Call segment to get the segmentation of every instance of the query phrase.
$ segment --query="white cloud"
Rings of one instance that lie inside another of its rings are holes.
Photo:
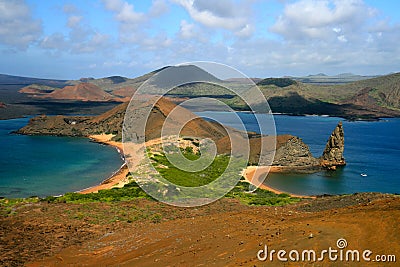
[[[340,35],[336,38],[340,41],[343,42],[347,42],[348,41],[346,37],[344,35]]]
[[[166,2],[165,0],[154,0],[150,9],[149,14],[152,17],[156,17],[164,14],[168,12],[169,11],[169,7]]]
[[[22,50],[26,49],[28,46],[39,39],[42,31],[41,21],[32,17],[31,10],[23,0],[0,0],[0,43],[10,47],[15,48]]]
[[[341,28],[337,27],[334,27],[332,30],[337,33],[340,33],[341,32]]]
[[[63,7],[63,12],[67,14],[76,13],[78,12],[78,10],[76,6],[72,4],[65,4]]]
[[[68,48],[68,44],[63,34],[59,33],[53,33],[52,35],[46,36],[42,39],[39,46],[45,49],[56,50],[64,50]]]
[[[102,8],[103,10],[79,10],[87,6],[63,5],[64,16],[59,17],[64,28],[40,38],[40,20],[33,19],[29,9],[23,1],[0,1],[0,43],[15,47],[26,47],[33,44],[25,55],[33,57],[28,52],[34,49],[61,58],[55,62],[51,61],[55,57],[48,57],[46,64],[58,66],[59,62],[68,62],[69,66],[76,65],[76,75],[92,75],[104,76],[116,73],[131,77],[166,65],[199,60],[208,60],[221,62],[235,67],[252,76],[264,77],[286,75],[306,75],[312,73],[325,72],[329,74],[352,72],[363,74],[396,71],[400,60],[400,25],[395,23],[360,0],[298,0],[282,1],[284,9],[273,9],[274,5],[256,0],[224,0],[220,1],[198,0],[153,0],[146,10],[138,9],[137,2],[130,0],[102,0],[103,6],[90,5],[90,8]],[[105,27],[99,21],[113,17],[113,22]],[[36,32],[30,30],[31,24],[39,26]],[[96,14],[102,17],[86,17],[87,14]],[[28,36],[29,41],[23,41],[24,34]],[[104,10],[109,12],[104,17]],[[38,65],[40,60],[35,60]]]
[[[109,36],[105,34],[96,31],[84,23],[84,17],[80,15],[78,8],[72,5],[65,5],[63,10],[68,16],[66,25],[70,32],[66,35],[59,32],[56,32],[44,37],[39,43],[40,47],[57,53],[88,54],[99,51],[106,52],[112,47]]]
[[[82,20],[83,17],[81,16],[72,15],[68,18],[67,25],[68,27],[73,28],[79,25],[79,24]]]
[[[275,24],[270,29],[270,30],[283,36],[286,40],[317,39],[325,41],[330,41],[337,37],[336,34],[341,33],[353,33],[354,30],[358,31],[364,26],[365,22],[376,14],[375,10],[365,5],[363,1],[359,0],[302,0],[292,3],[286,4],[283,14],[279,16]]]
[[[126,1],[118,0],[103,0],[106,9],[114,13],[114,19],[118,22],[119,28],[119,41],[122,43],[136,43],[141,41],[146,37],[143,31],[143,25],[150,17],[149,15],[141,12],[137,12],[134,10],[134,6]],[[162,4],[158,3],[154,3],[152,9],[154,13],[158,15],[162,13],[163,9]]]
[[[181,38],[186,39],[190,39],[196,36],[195,29],[195,25],[191,23],[188,23],[186,20],[182,20],[180,24],[180,34]]]
[[[145,19],[145,15],[143,13],[139,12],[135,12],[133,4],[131,4],[125,1],[119,0],[103,0],[104,3],[106,8],[107,9],[116,13],[115,18],[119,21],[123,23],[131,23],[135,24],[140,22],[144,20]]]
[[[193,20],[200,23],[205,26],[217,29],[224,29],[233,32],[239,36],[249,36],[252,32],[252,26],[250,26],[250,18],[249,9],[250,11],[249,5],[244,2],[240,3],[228,0],[217,1],[199,0],[172,0],[176,3],[185,8]]]
[[[126,2],[124,2],[117,14],[116,16],[117,20],[118,20],[124,23],[136,23],[141,22],[144,18],[144,14],[139,12],[135,12],[134,9],[133,5]]]
[[[254,33],[254,29],[253,25],[249,24],[246,24],[240,31],[236,32],[236,36],[245,38],[246,37],[250,37]]]

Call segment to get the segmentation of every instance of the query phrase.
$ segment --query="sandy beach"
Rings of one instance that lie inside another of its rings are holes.
[[[288,194],[293,197],[304,198],[315,198],[315,196],[309,196],[293,194],[288,192],[286,192],[273,188],[262,183],[263,179],[259,177],[264,176],[265,172],[278,173],[282,171],[282,167],[278,166],[248,166],[243,172],[243,176],[248,182],[253,184],[257,186],[262,189],[270,191],[276,194],[281,194],[283,193]]]
[[[259,181],[257,179],[264,180],[261,178],[265,172],[278,173],[284,171],[284,166],[248,166],[243,172],[243,176],[248,182],[252,183],[262,189],[270,191],[277,194],[285,193],[291,195],[292,197],[307,198],[316,198],[311,196],[298,195],[276,189],[266,185]],[[102,182],[101,184],[79,191],[79,193],[85,194],[90,193],[94,193],[104,189],[110,189],[114,187],[122,187],[130,181],[126,178],[129,172],[126,162],[121,168],[110,177]],[[114,134],[101,134],[97,135],[90,135],[89,138],[96,142],[112,146],[117,148],[120,153],[123,154],[123,144],[120,142],[112,141]],[[147,141],[146,145],[149,146],[160,143],[161,139]]]
[[[79,193],[85,194],[98,192],[100,190],[106,189],[110,189],[114,187],[122,187],[130,181],[127,178],[129,170],[126,164],[124,163],[119,170],[115,172],[112,176],[103,181],[101,184],[81,190]],[[90,135],[89,138],[96,142],[116,147],[119,153],[123,154],[123,144],[120,142],[112,141],[113,134],[100,134],[98,135]]]

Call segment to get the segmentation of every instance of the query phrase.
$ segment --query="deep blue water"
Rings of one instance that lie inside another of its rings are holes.
[[[115,148],[91,142],[86,138],[57,137],[49,136],[29,136],[10,134],[11,131],[16,130],[27,124],[28,118],[20,118],[22,119],[0,120],[0,145],[1,149],[0,158],[0,196],[7,197],[18,197],[41,196],[56,195],[79,190],[98,184],[108,177],[122,165],[122,160]]]
[[[298,136],[309,146],[312,153],[317,157],[321,156],[329,136],[339,121],[343,121],[345,136],[345,151],[344,155],[347,163],[345,167],[333,172],[327,171],[311,174],[269,174],[265,183],[270,186],[291,193],[312,195],[319,194],[336,194],[360,192],[377,192],[400,193],[400,144],[399,140],[400,124],[400,119],[386,119],[375,122],[365,122],[361,121],[353,122],[344,121],[340,118],[332,117],[309,116],[305,117],[280,115],[274,115],[277,134],[290,134]],[[222,123],[234,127],[238,127],[232,121],[234,114],[226,112],[198,112],[199,116],[208,116]],[[259,128],[256,123],[255,116],[261,121],[265,120],[266,115],[260,114],[255,115],[249,113],[242,112],[238,113],[248,130],[258,132]],[[368,175],[365,177],[361,176],[362,173]]]
[[[9,134],[14,130],[19,129],[27,123],[28,119],[0,120],[0,196],[11,197],[19,197],[57,195],[82,189],[99,183],[113,173],[122,163],[120,156],[114,148],[93,143],[85,138],[77,138],[42,136],[28,136]],[[343,121],[345,134],[345,157],[348,165],[334,172],[321,172],[313,174],[270,174],[265,183],[283,191],[300,194],[335,194],[359,192],[377,192],[400,193],[400,144],[398,140],[400,129],[400,119],[387,119],[377,122],[351,122]],[[312,116],[306,117],[300,117],[281,115],[274,115],[277,134],[291,134],[301,137],[309,147],[314,156],[320,156],[331,133],[341,118]],[[229,126],[238,127],[232,120],[233,113],[223,112],[199,112],[200,116],[208,116]],[[262,122],[265,115],[240,112],[238,114],[245,124],[248,131],[259,131],[254,115]],[[366,178],[360,175],[365,172]]]

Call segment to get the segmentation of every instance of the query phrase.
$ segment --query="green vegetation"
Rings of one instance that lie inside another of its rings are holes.
[[[15,206],[18,205],[43,201],[50,203],[69,203],[82,204],[96,202],[115,203],[138,199],[151,199],[134,181],[121,188],[117,188],[106,190],[101,190],[97,193],[84,194],[76,193],[67,193],[60,197],[55,197],[51,196],[41,199],[37,198],[15,199],[1,199],[0,204],[2,212],[2,215],[13,214],[15,211]],[[258,189],[254,192],[248,192],[249,184],[242,179],[226,196],[228,198],[238,199],[243,203],[249,205],[255,205],[278,206],[299,202],[299,198],[290,197],[288,194],[276,194],[268,190]],[[137,220],[140,216],[139,217],[131,220]],[[73,215],[79,217],[79,214]],[[157,221],[162,218],[156,218]]]
[[[286,87],[291,85],[296,84],[296,81],[289,78],[267,78],[257,83],[257,85],[262,86],[270,85],[274,85],[278,87]]]
[[[242,180],[226,195],[226,197],[239,199],[243,203],[249,205],[257,205],[276,206],[280,206],[293,203],[299,202],[301,200],[298,198],[294,198],[287,194],[276,194],[268,190],[258,189],[253,192],[248,192],[249,183]]]
[[[219,97],[224,96],[229,96],[233,97],[234,95],[230,90],[216,84],[201,82],[194,82],[187,84],[181,85],[175,88],[168,92],[168,95],[175,96],[173,95],[184,96],[215,96]],[[230,86],[232,86],[231,83]]]
[[[82,209],[91,203],[101,202],[102,203],[118,204],[140,199],[144,199],[153,200],[137,183],[133,181],[121,188],[116,188],[105,190],[101,190],[97,193],[82,194],[80,193],[68,193],[59,197],[49,196],[45,198],[31,197],[32,198],[5,199],[7,198],[0,199],[0,216],[10,216],[18,212],[19,207],[24,206],[41,201],[51,203],[70,203],[83,205]],[[178,185],[190,187],[205,185],[217,178],[224,172],[229,162],[230,157],[225,155],[218,155],[214,160],[211,165],[201,171],[192,173],[181,170],[173,166],[168,160],[164,153],[152,154],[148,152],[151,156],[155,168],[162,174],[164,178]],[[239,199],[243,203],[249,205],[265,205],[272,206],[283,205],[298,202],[299,198],[293,198],[286,194],[276,194],[266,190],[258,189],[254,192],[248,192],[249,184],[242,180],[225,196],[229,198]],[[140,219],[150,219],[155,223],[160,222],[162,218],[159,214],[148,214],[145,212],[137,212],[135,216],[129,216],[123,219],[131,222]],[[90,220],[95,220],[97,215],[87,215],[91,212],[87,212],[78,209],[79,212],[72,214],[73,218],[81,219],[90,217]],[[183,155],[188,159],[193,161],[199,158],[200,154],[195,154],[192,149],[181,149]],[[166,188],[171,193],[177,188]],[[121,216],[117,216],[114,220],[121,220]]]
[[[10,216],[15,214],[16,212],[16,207],[22,205],[26,204],[35,203],[41,200],[37,197],[31,197],[29,198],[4,198],[0,199],[0,216]]]
[[[117,209],[111,219],[113,221],[126,221],[129,223],[137,220],[148,219],[155,223],[161,222],[162,217],[159,213],[143,208],[135,208],[132,211],[132,206],[128,207],[123,206],[119,207],[119,203],[129,203],[125,201],[131,201],[141,199],[146,199],[151,200],[152,198],[143,191],[134,181],[121,188],[117,188],[106,190],[101,190],[97,193],[84,194],[76,193],[67,193],[60,197],[55,197],[51,196],[41,199],[37,197],[12,199],[0,199],[0,216],[11,216],[18,212],[18,207],[27,205],[41,201],[51,203],[71,203],[81,205],[75,213],[68,214],[75,219],[88,219],[94,223],[102,219],[104,215],[93,213],[89,205],[91,203],[110,203]],[[258,189],[254,192],[248,192],[248,188],[249,184],[242,180],[226,195],[227,198],[238,199],[244,204],[251,205],[279,206],[298,202],[301,199],[291,197],[287,194],[276,194],[266,190]]]
[[[160,154],[155,154],[150,157],[153,161],[153,165],[163,178],[179,186],[191,187],[195,187],[204,185],[208,184],[218,178],[225,170],[228,165],[230,158],[225,155],[218,155],[211,164],[210,166],[203,170],[198,172],[188,172],[180,169],[171,164],[163,152]],[[200,155],[193,153],[193,150],[190,146],[185,149],[181,150],[184,157],[188,159],[193,162],[193,166],[195,166],[195,160],[199,159]],[[172,157],[175,155],[168,155]],[[189,168],[191,166],[186,166]]]
[[[57,197],[49,196],[41,200],[43,201],[61,203],[76,203],[99,202],[111,202],[124,201],[136,199],[141,198],[145,198],[150,199],[151,197],[144,192],[138,185],[136,182],[132,182],[121,188],[115,188],[107,190],[101,190],[97,193],[82,194],[78,193],[67,193],[61,197]]]

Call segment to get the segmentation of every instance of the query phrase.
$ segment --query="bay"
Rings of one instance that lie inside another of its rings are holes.
[[[59,195],[68,192],[73,192],[98,184],[108,177],[121,166],[123,162],[119,154],[115,148],[91,142],[88,138],[62,137],[48,136],[29,136],[9,133],[20,128],[27,124],[29,120],[28,118],[18,118],[20,119],[0,120],[0,145],[1,149],[0,158],[0,196],[5,197],[19,197]]]
[[[335,171],[324,171],[312,174],[269,174],[265,183],[274,188],[287,192],[305,195],[340,194],[362,192],[400,193],[400,142],[398,141],[400,129],[400,118],[390,118],[374,122],[358,121],[354,122],[343,121],[345,137],[345,149],[344,156],[348,165]],[[277,134],[290,134],[300,137],[310,147],[310,151],[317,157],[321,156],[329,136],[339,121],[344,119],[335,117],[274,115]],[[242,120],[247,130],[259,132],[256,117],[261,123],[270,119],[264,114],[253,114],[245,112],[238,112],[237,114]],[[241,128],[233,122],[234,113],[230,112],[197,112],[199,116],[207,117],[232,127]]]
[[[123,163],[120,156],[114,148],[91,142],[86,138],[59,137],[47,136],[26,136],[9,133],[26,125],[28,118],[0,121],[0,196],[7,197],[20,197],[58,195],[68,192],[75,191],[95,185],[110,176]],[[399,170],[400,154],[400,143],[398,139],[400,128],[400,118],[392,118],[374,122],[367,122],[361,121],[355,122],[343,121],[345,136],[345,157],[347,162],[346,166],[335,171],[324,171],[312,174],[269,174],[265,183],[274,188],[291,193],[307,195],[338,194],[361,192],[373,192],[400,193],[400,174]],[[320,156],[332,131],[341,119],[335,117],[274,115],[277,134],[291,134],[300,137],[309,147],[314,156]],[[232,127],[241,128],[233,118],[235,114],[231,112],[197,112],[199,116],[207,117]],[[256,119],[262,122],[270,119],[264,118],[265,114],[253,114],[245,112],[238,112],[237,114],[242,120],[247,130],[260,132]]]

